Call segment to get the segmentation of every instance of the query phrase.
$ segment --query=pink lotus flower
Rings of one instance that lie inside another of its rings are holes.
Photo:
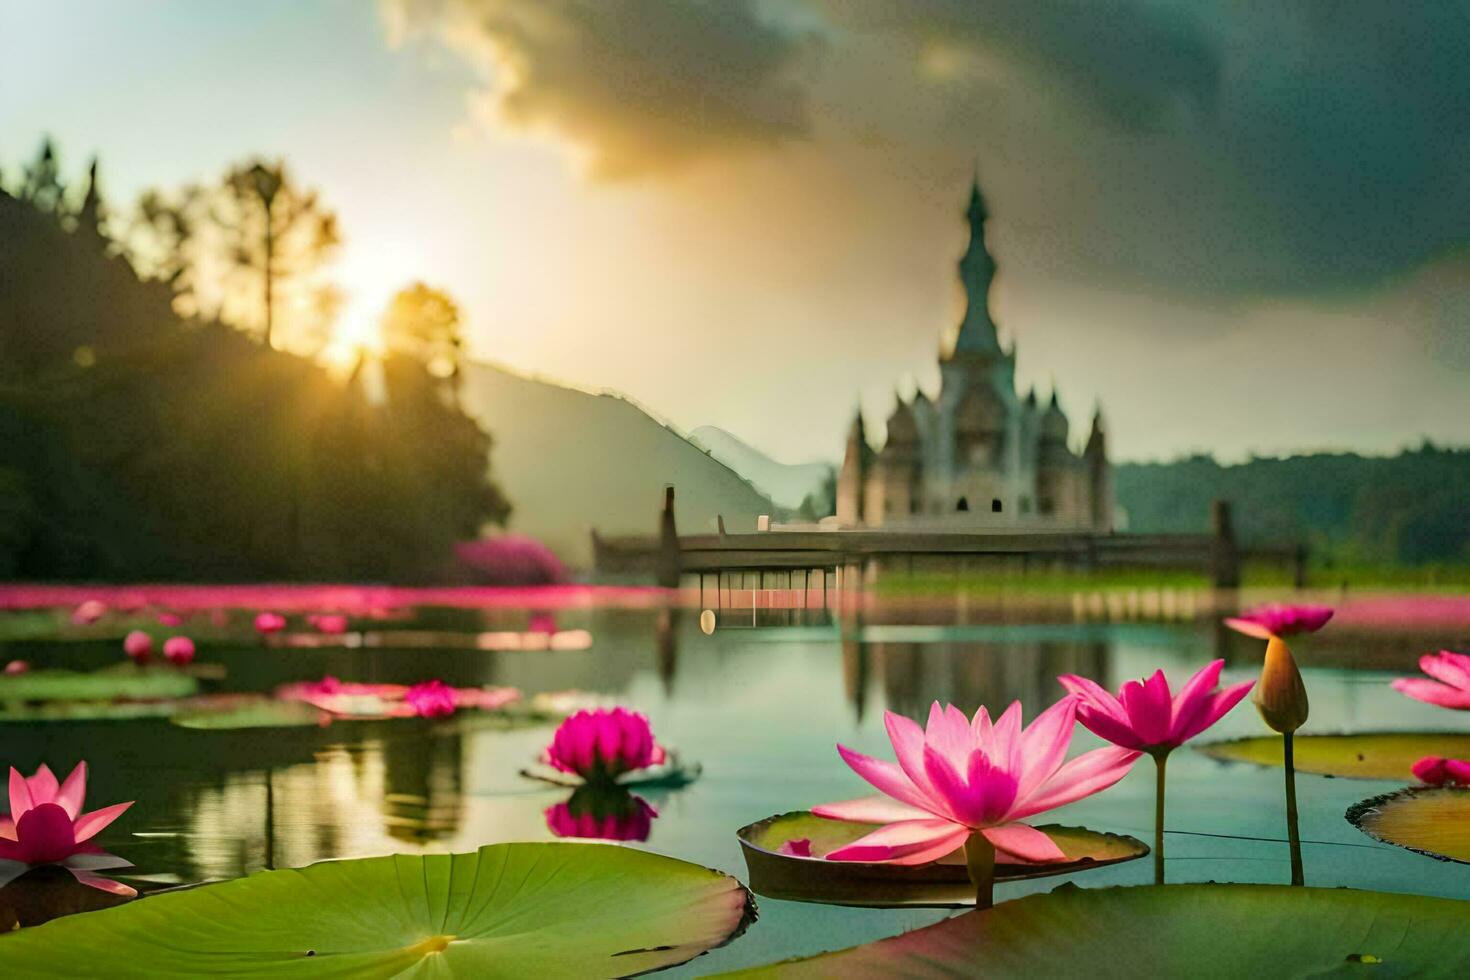
[[[1116,697],[1091,680],[1075,675],[1063,675],[1057,679],[1065,689],[1078,698],[1077,717],[1084,727],[1106,740],[1123,747],[1152,753],[1168,752],[1210,727],[1232,709],[1252,688],[1254,681],[1245,681],[1220,691],[1217,684],[1225,661],[1215,660],[1195,674],[1181,689],[1178,695],[1173,695],[1161,669],[1144,681],[1127,681]]]
[[[452,715],[457,707],[455,690],[440,680],[435,679],[412,686],[404,693],[404,701],[412,710],[415,715],[421,717],[440,717]]]
[[[196,649],[194,642],[186,636],[173,636],[164,642],[162,650],[164,656],[170,664],[179,667],[187,666],[195,659]]]
[[[71,618],[74,625],[87,625],[97,622],[107,611],[107,606],[99,600],[89,599],[80,603],[73,612]]]
[[[1470,760],[1459,760],[1433,756],[1429,756],[1419,760],[1411,767],[1413,775],[1422,782],[1432,786],[1450,785],[1470,786]]]
[[[906,717],[885,711],[885,723],[898,763],[873,759],[838,744],[838,752],[851,768],[885,795],[817,806],[811,811],[822,817],[887,825],[827,855],[828,860],[918,865],[936,860],[958,849],[977,831],[995,847],[998,859],[1041,863],[1065,860],[1065,855],[1047,835],[1018,821],[1106,789],[1124,776],[1140,752],[1119,747],[1098,748],[1064,763],[1074,727],[1077,700],[1069,695],[1046,710],[1023,730],[1021,702],[1014,702],[993,724],[984,706],[969,720],[957,706],[932,705],[926,729]]]
[[[263,635],[269,635],[282,631],[287,625],[285,617],[273,612],[261,612],[254,618],[254,627],[257,632]]]
[[[1442,649],[1438,654],[1426,654],[1419,659],[1420,669],[1431,678],[1400,678],[1393,681],[1391,686],[1400,693],[1417,700],[1447,708],[1470,711],[1470,656]]]
[[[89,842],[133,804],[129,801],[81,814],[86,787],[86,762],[80,762],[61,785],[48,767],[43,764],[29,779],[12,767],[9,778],[10,816],[0,818],[0,887],[37,865],[56,864],[68,869],[80,883],[128,898],[136,895],[136,889],[95,874],[100,870],[128,867],[132,864]]]
[[[560,771],[577,774],[589,782],[611,782],[625,773],[663,763],[667,757],[665,751],[654,739],[646,715],[620,708],[579,711],[562,722],[545,752],[544,760]]]
[[[30,668],[29,662],[18,659],[7,662],[4,669],[4,673],[8,675],[14,675],[26,673]]]
[[[535,586],[560,584],[567,580],[566,568],[553,552],[540,542],[526,535],[507,534],[496,537],[458,543],[454,547],[459,566],[473,579],[484,584],[499,586]]]
[[[1224,624],[1245,635],[1260,639],[1268,639],[1272,636],[1283,637],[1300,633],[1318,631],[1333,617],[1334,609],[1326,606],[1312,605],[1266,604],[1241,613],[1238,617],[1226,618]]]
[[[307,617],[309,623],[322,634],[337,635],[347,632],[348,620],[345,615],[337,614],[314,614]]]
[[[140,630],[134,630],[126,634],[123,641],[123,649],[127,656],[136,663],[140,665],[147,662],[152,653],[153,641],[149,634]]]
[[[651,833],[651,823],[658,815],[657,810],[641,797],[622,793],[622,800],[584,799],[585,788],[577,791],[568,801],[553,805],[545,811],[547,826],[555,836],[562,837],[624,841],[646,841]]]

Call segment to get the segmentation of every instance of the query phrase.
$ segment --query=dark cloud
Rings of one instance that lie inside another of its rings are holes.
[[[831,23],[858,32],[877,31],[916,38],[932,52],[972,48],[1003,62],[1029,85],[1056,90],[1059,95],[1106,117],[1111,124],[1134,130],[1156,130],[1181,113],[1210,113],[1214,106],[1221,73],[1221,55],[1215,39],[1189,10],[1125,0],[856,0],[817,0]]]
[[[668,172],[705,159],[801,139],[823,148],[834,171],[853,169],[855,153],[878,151],[915,175],[908,187],[873,188],[871,194],[930,194],[916,182],[966,170],[979,158],[997,219],[998,244],[1019,276],[1033,281],[1194,297],[1208,302],[1369,288],[1456,251],[1470,231],[1470,0],[1401,5],[1372,0],[1305,0],[1293,3],[1172,3],[1150,0],[388,0],[394,19],[433,32],[488,65],[487,90],[500,120],[552,132],[586,151],[602,176],[625,177]],[[760,187],[731,189],[758,201]]]
[[[397,32],[436,31],[450,46],[481,60],[490,73],[489,101],[498,118],[516,127],[553,132],[585,149],[597,176],[618,178],[676,169],[701,156],[775,143],[807,131],[804,91],[793,76],[800,52],[813,42],[808,34],[769,20],[752,0],[388,0],[383,5],[390,24]]]

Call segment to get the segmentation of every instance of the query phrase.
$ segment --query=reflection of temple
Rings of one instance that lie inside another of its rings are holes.
[[[1109,647],[1104,641],[1039,641],[1026,642],[982,643],[972,642],[851,644],[843,643],[844,687],[860,721],[865,708],[869,675],[881,686],[888,710],[924,721],[932,701],[955,704],[969,714],[984,704],[994,715],[1019,698],[1027,720],[1057,700],[1064,693],[1054,678],[1066,672],[1097,678],[1108,678]]]
[[[462,818],[462,738],[457,735],[417,732],[410,737],[386,739],[382,744],[385,769],[385,791],[383,795],[383,820],[389,835],[398,840],[413,843],[424,843],[445,838],[456,832]]]
[[[463,741],[459,735],[418,733],[408,738],[369,740],[350,749],[336,744],[316,751],[314,761],[265,770],[227,772],[218,784],[197,788],[197,798],[184,809],[193,816],[187,837],[192,874],[200,878],[235,877],[269,867],[300,867],[325,858],[385,852],[387,839],[422,845],[453,835],[459,828],[463,805],[460,783]]]

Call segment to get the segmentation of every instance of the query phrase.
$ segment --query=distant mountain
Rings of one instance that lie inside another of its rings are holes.
[[[732,470],[629,401],[615,395],[593,393],[532,378],[498,366],[481,363],[464,367],[462,406],[492,435],[491,466],[497,482],[512,504],[509,527],[540,539],[573,567],[587,567],[591,561],[590,530],[595,528],[604,535],[655,534],[665,484],[676,487],[676,517],[681,534],[713,531],[717,515],[723,515],[729,531],[753,529],[757,515],[776,513],[773,503]]]
[[[776,461],[726,431],[714,426],[703,426],[691,431],[689,441],[708,451],[711,456],[739,474],[783,508],[796,510],[810,494],[821,498],[826,481],[831,477],[832,467],[822,463],[784,464]]]

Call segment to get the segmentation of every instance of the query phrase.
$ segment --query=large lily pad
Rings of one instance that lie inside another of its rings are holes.
[[[1354,975],[1381,977],[1462,977],[1470,973],[1470,902],[1399,894],[1270,885],[1169,885],[1085,890],[1072,885],[951,918],[937,924],[868,945],[746,971],[743,976],[875,978],[902,977],[1079,977],[1132,979],[1141,976],[1212,978]]]
[[[1345,817],[1372,838],[1442,860],[1470,863],[1470,789],[1453,787],[1415,787],[1363,801],[1349,808]]]
[[[1296,736],[1294,740],[1294,764],[1298,772],[1351,778],[1407,781],[1413,779],[1411,764],[1426,756],[1435,755],[1456,758],[1470,758],[1470,732],[1381,732],[1374,733]],[[1277,735],[1225,741],[1199,746],[1199,751],[1219,760],[1248,762],[1260,765],[1279,766],[1283,765],[1283,739]]]
[[[124,663],[98,671],[84,672],[61,670],[36,670],[10,675],[0,675],[0,702],[158,700],[175,699],[190,696],[198,690],[198,680],[187,673],[171,667],[139,667],[130,663]]]
[[[926,906],[931,907],[960,907],[974,904],[976,894],[960,850],[938,861],[918,866],[820,860],[828,853],[876,829],[876,825],[823,818],[806,811],[796,811],[764,819],[737,832],[746,859],[752,890],[770,898],[870,907]],[[1071,873],[1137,859],[1150,853],[1147,845],[1132,837],[1054,825],[1039,826],[1070,859],[1065,863],[1051,864],[997,863],[995,873],[996,883]],[[811,857],[790,853],[792,844]]]
[[[242,974],[296,977],[497,976],[622,976],[659,969],[687,961],[736,936],[755,914],[748,891],[728,875],[670,858],[612,845],[556,843],[513,843],[488,846],[470,854],[386,857],[321,863],[155,896],[109,910],[63,918],[0,938],[0,972],[7,976],[70,977],[93,975],[102,963],[112,976]]]

